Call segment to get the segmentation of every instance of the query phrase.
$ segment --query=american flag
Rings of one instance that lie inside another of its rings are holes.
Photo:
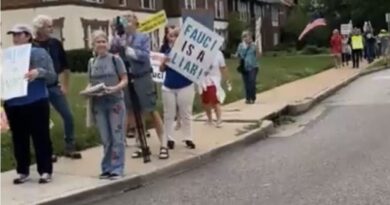
[[[325,19],[323,18],[317,18],[315,19],[308,24],[307,25],[300,35],[299,38],[299,40],[302,40],[305,35],[312,30],[318,27],[322,26],[326,26],[327,24]]]

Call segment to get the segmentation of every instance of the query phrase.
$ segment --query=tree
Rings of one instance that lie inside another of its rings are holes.
[[[230,13],[228,19],[228,25],[227,29],[228,31],[228,35],[227,48],[229,53],[234,53],[238,44],[241,42],[241,34],[247,27],[248,26],[239,19],[239,15],[236,13]]]

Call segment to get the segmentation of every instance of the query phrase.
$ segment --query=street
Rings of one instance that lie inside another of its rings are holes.
[[[180,175],[165,179],[158,180],[153,183],[139,189],[130,191],[116,197],[95,203],[97,205],[126,205],[130,204],[139,205],[207,205],[341,205],[390,205],[390,126],[389,122],[390,112],[390,71],[386,70],[359,79],[322,103],[305,115],[295,118],[295,123],[277,128],[276,133],[269,138],[247,147],[223,154],[213,161],[203,166]]]

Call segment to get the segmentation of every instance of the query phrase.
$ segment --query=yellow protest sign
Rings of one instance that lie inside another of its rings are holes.
[[[166,14],[164,10],[160,11],[155,14],[154,14],[147,19],[141,22],[138,29],[140,32],[147,33],[153,32],[153,31],[158,29],[161,27],[166,25],[167,23],[167,18]]]

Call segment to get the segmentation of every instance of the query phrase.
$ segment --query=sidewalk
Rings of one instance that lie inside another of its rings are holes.
[[[195,142],[197,146],[197,150],[187,150],[181,142],[180,133],[176,133],[177,145],[175,150],[170,152],[171,158],[165,161],[157,159],[158,149],[157,136],[151,131],[152,137],[148,140],[153,154],[151,163],[143,164],[141,160],[136,160],[129,158],[134,149],[133,145],[127,148],[126,159],[126,178],[116,181],[108,181],[96,179],[100,173],[100,162],[102,154],[101,147],[92,148],[82,152],[83,160],[72,160],[61,158],[54,166],[54,178],[52,183],[47,185],[38,185],[35,165],[30,169],[34,180],[22,185],[16,186],[12,184],[12,180],[15,176],[15,171],[5,172],[1,174],[2,199],[1,204],[9,205],[24,204],[38,204],[42,203],[55,204],[71,204],[76,200],[90,200],[114,194],[124,189],[131,189],[145,184],[154,178],[164,176],[171,176],[178,172],[191,168],[207,161],[220,152],[234,147],[252,142],[268,135],[272,130],[273,126],[272,122],[263,120],[284,110],[290,105],[314,98],[325,91],[338,86],[349,79],[357,78],[362,69],[355,70],[343,68],[345,69],[331,69],[310,77],[289,83],[257,95],[259,101],[254,105],[246,105],[243,100],[223,106],[225,123],[222,128],[211,127],[204,124],[205,116],[201,114],[195,116],[194,128]]]

